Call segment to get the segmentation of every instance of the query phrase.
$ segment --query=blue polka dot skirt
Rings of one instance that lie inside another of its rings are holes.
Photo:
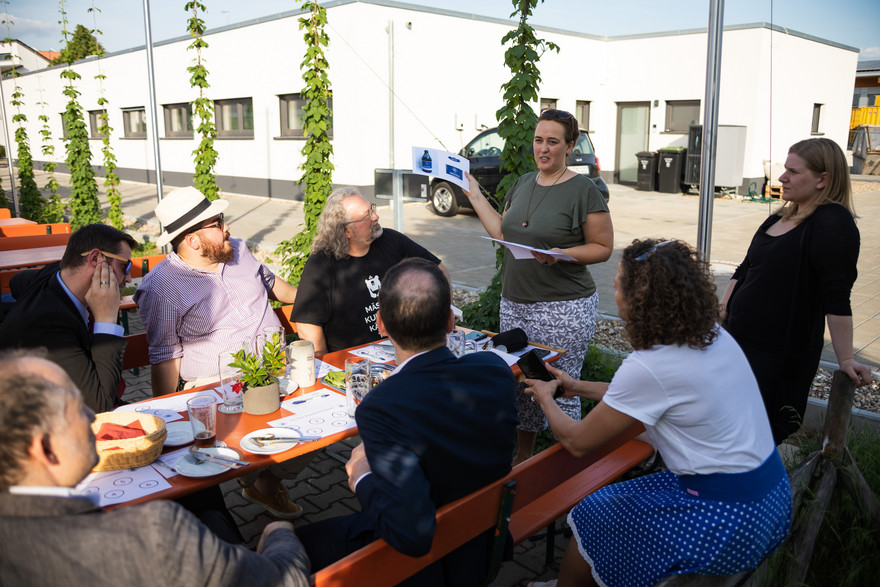
[[[762,467],[760,480],[751,473],[679,477],[667,471],[608,486],[588,496],[575,507],[567,518],[580,552],[592,569],[594,577],[601,586],[649,587],[668,575],[693,573],[724,576],[754,568],[784,540],[790,529],[792,505],[790,485],[776,450]],[[763,494],[755,498],[756,488]]]

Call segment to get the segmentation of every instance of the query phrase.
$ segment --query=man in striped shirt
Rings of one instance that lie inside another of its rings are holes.
[[[208,201],[196,188],[188,187],[172,191],[156,206],[156,214],[165,229],[156,242],[161,246],[171,242],[173,252],[146,275],[134,296],[147,333],[153,396],[174,393],[182,380],[187,388],[218,380],[218,356],[221,352],[239,350],[245,340],[254,339],[267,327],[281,325],[269,303],[270,299],[293,304],[297,290],[274,274],[254,257],[241,239],[232,239],[222,213],[229,204],[225,200]],[[245,498],[259,503],[279,517],[295,517],[303,511],[288,499],[278,477],[289,478],[305,465],[300,463],[283,474],[263,473],[252,486],[247,486],[243,494]]]

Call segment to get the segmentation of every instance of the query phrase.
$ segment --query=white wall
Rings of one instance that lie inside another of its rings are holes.
[[[327,50],[334,100],[334,183],[372,185],[374,169],[391,166],[392,151],[396,167],[408,167],[411,145],[458,150],[479,132],[481,125],[496,126],[495,111],[502,106],[501,85],[509,78],[500,41],[510,25],[462,14],[352,2],[328,8],[330,45]],[[845,146],[857,52],[759,26],[724,32],[719,124],[748,126],[744,176],[761,177],[763,159],[782,160],[791,142],[810,136],[813,103],[824,103],[821,131]],[[686,144],[687,135],[663,133],[666,100],[704,100],[706,33],[655,35],[608,40],[541,29],[539,36],[557,43],[562,51],[545,53],[539,65],[543,80],[540,96],[558,99],[558,108],[574,110],[576,100],[591,100],[591,135],[605,175],[614,167],[617,102],[658,101],[651,111],[649,149]],[[295,181],[300,178],[302,140],[280,139],[279,94],[298,93],[304,85],[299,67],[305,49],[296,15],[244,26],[230,27],[205,37],[210,46],[204,51],[211,87],[206,94],[213,99],[253,97],[255,129],[253,139],[217,139],[217,176]],[[98,109],[98,89],[94,78],[99,66],[108,79],[104,81],[118,166],[125,169],[154,169],[151,141],[123,138],[122,108],[148,106],[145,51],[131,51],[78,63],[80,101],[85,111]],[[164,137],[163,104],[188,102],[197,97],[186,70],[194,58],[187,39],[155,46],[154,55],[160,138]],[[60,115],[65,103],[58,67],[20,77],[29,114],[28,130],[35,159],[39,161],[39,95],[48,102],[58,161],[64,161]],[[163,170],[191,174],[197,139],[160,139]],[[391,66],[394,73],[394,121],[389,120]],[[100,165],[100,140],[91,141],[94,164]],[[393,24],[394,63],[389,58],[389,24]],[[13,86],[4,80],[7,101]]]

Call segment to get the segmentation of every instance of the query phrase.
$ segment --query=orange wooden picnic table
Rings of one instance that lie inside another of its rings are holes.
[[[61,260],[67,245],[54,246],[0,251],[0,270],[17,269],[27,267],[33,267],[45,265],[53,262]],[[9,237],[12,238],[26,238],[24,237]]]
[[[289,449],[275,454],[253,454],[241,449],[241,439],[246,435],[257,430],[271,427],[269,422],[291,415],[290,411],[280,408],[273,413],[257,416],[243,413],[235,414],[224,414],[218,410],[216,416],[217,440],[240,453],[242,460],[249,461],[249,465],[212,476],[194,478],[176,475],[166,479],[172,486],[168,489],[109,507],[117,507],[145,502],[157,499],[175,499],[194,492],[269,466],[275,463],[283,462],[321,449],[357,434],[357,428],[353,427],[324,437],[319,440],[300,443]],[[319,358],[326,363],[339,369],[344,367],[345,359],[354,355],[353,351],[371,346],[367,344],[326,354]],[[297,390],[281,400],[293,399],[309,393],[332,392],[344,397],[344,393],[323,384],[319,378],[314,386]],[[207,389],[212,389],[218,384],[214,383],[181,392],[147,400],[142,403]],[[519,375],[519,369],[515,364],[511,367],[515,375]],[[179,450],[180,446],[165,450],[165,452]],[[183,411],[184,421],[188,421],[188,414]],[[558,359],[556,354],[550,361]],[[393,365],[395,361],[388,361]]]
[[[0,227],[7,226],[23,225],[36,224],[36,222],[34,221],[22,218],[0,218]]]

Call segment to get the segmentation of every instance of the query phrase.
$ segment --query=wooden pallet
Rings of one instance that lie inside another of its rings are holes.
[[[781,198],[782,190],[782,186],[776,186],[766,185],[765,188],[764,198],[773,198],[777,199]]]

